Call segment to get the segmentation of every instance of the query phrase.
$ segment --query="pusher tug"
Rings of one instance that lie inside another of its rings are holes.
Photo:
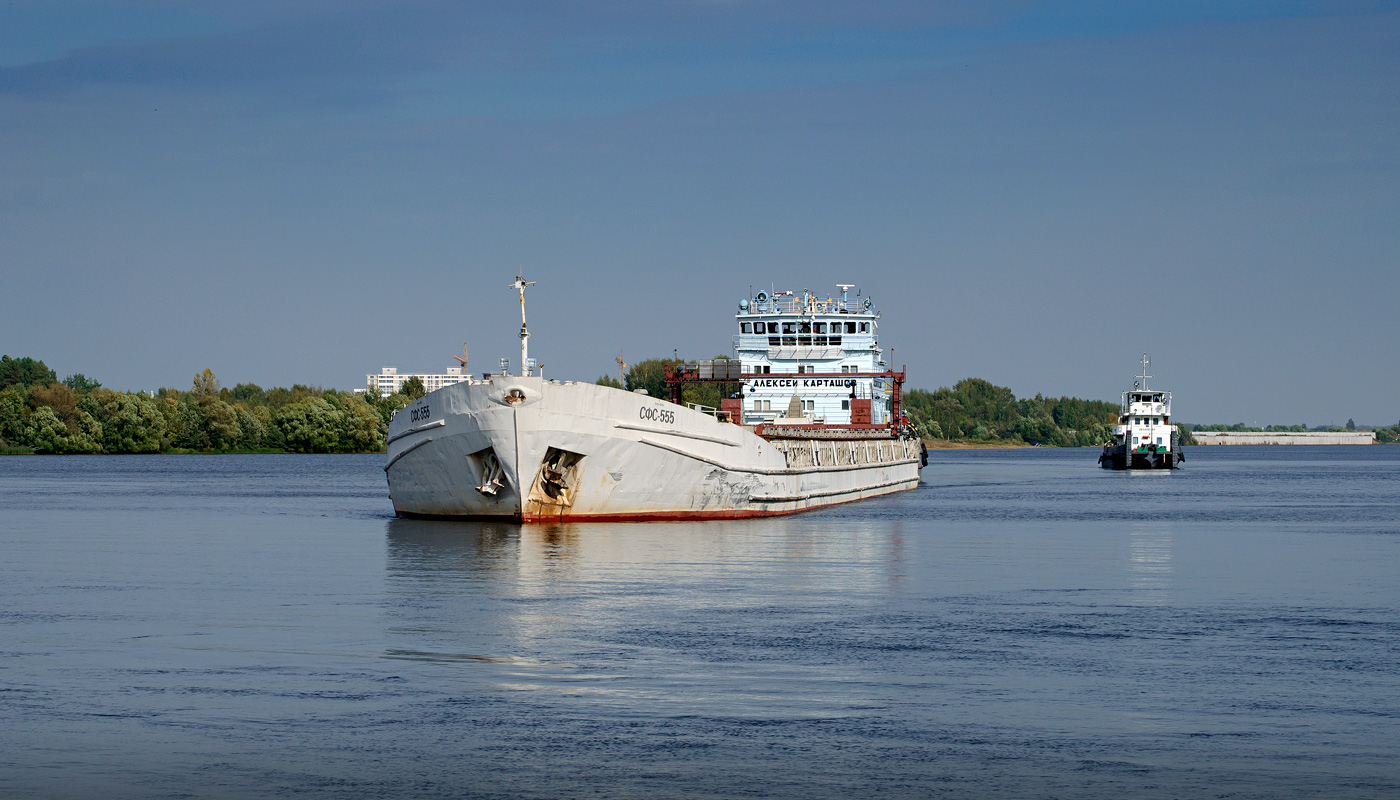
[[[1151,358],[1145,352],[1142,357],[1142,373],[1134,383],[1133,391],[1123,392],[1119,421],[1115,429],[1113,442],[1106,444],[1099,458],[1100,466],[1113,469],[1175,469],[1185,458],[1179,440],[1178,428],[1170,423],[1171,409],[1171,392],[1149,390],[1147,369]]]
[[[879,315],[869,298],[848,299],[849,285],[842,285],[840,299],[822,298],[807,292],[761,292],[739,303],[736,361],[704,361],[667,368],[671,400],[586,382],[544,380],[529,357],[524,295],[529,283],[520,277],[509,287],[518,290],[521,307],[521,374],[488,375],[433,391],[397,412],[390,423],[385,467],[393,506],[399,516],[481,518],[522,521],[715,519],[782,515],[916,488],[928,455],[900,412],[900,390],[905,374],[886,367],[876,336]],[[740,384],[739,396],[723,400],[721,409],[683,403],[684,386],[701,383]]]

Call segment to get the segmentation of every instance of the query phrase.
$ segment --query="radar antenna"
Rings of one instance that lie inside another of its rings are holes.
[[[521,376],[529,376],[530,372],[528,357],[528,340],[530,335],[526,325],[525,302],[524,296],[526,288],[535,285],[534,281],[525,281],[519,271],[516,280],[506,288],[517,288],[519,293],[522,324],[520,332],[521,346]]]

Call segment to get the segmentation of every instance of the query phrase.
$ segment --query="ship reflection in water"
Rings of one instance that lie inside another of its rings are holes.
[[[493,523],[398,519],[388,522],[386,625],[388,657],[424,661],[469,662],[477,668],[470,676],[496,690],[519,690],[657,704],[673,713],[722,713],[743,716],[839,714],[855,698],[841,686],[860,677],[856,666],[806,665],[786,661],[780,654],[817,632],[816,619],[829,617],[833,603],[846,612],[885,593],[891,580],[903,574],[898,537],[866,527],[812,525],[813,520],[784,519],[698,523],[591,523],[524,526]],[[781,684],[799,676],[812,683],[808,691],[794,697]],[[757,663],[740,653],[755,646],[770,652]]]

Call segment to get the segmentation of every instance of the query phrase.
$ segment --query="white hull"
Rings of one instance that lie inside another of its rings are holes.
[[[910,440],[767,441],[747,429],[653,397],[586,383],[558,383],[530,377],[500,376],[486,382],[462,383],[433,392],[398,413],[390,424],[386,470],[393,506],[400,515],[503,518],[531,522],[544,520],[729,518],[780,515],[912,489],[919,484],[919,442]]]

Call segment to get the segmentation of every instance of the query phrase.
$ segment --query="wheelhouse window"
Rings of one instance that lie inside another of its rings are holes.
[[[870,329],[870,322],[860,322],[859,325],[859,331],[862,333],[868,333]]]
[[[852,334],[856,333],[856,322],[848,321],[844,323],[845,327],[845,332],[848,334]]]
[[[804,322],[800,324],[798,333],[808,334],[812,334],[812,324],[810,323]]]
[[[787,322],[782,324],[782,333],[786,335],[789,334],[796,334],[796,323]]]
[[[747,334],[751,333],[753,328],[753,324],[745,322],[746,323],[741,323],[741,333]]]
[[[826,323],[818,322],[813,324],[813,333],[818,334],[826,334]]]

